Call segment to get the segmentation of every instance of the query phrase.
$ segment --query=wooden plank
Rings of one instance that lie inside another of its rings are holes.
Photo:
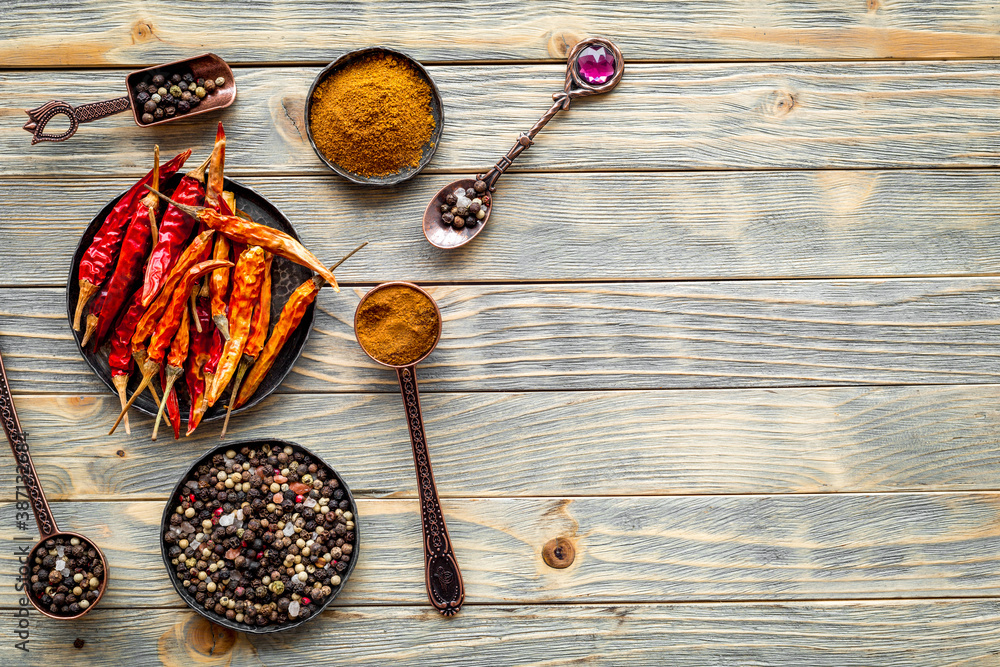
[[[440,494],[446,497],[473,497],[763,493],[789,493],[992,490],[1000,477],[1000,409],[1000,386],[991,385],[650,392],[566,392],[427,394],[422,402]],[[197,454],[217,445],[219,424],[205,424],[195,436],[179,444],[150,441],[151,419],[133,415],[133,435],[105,436],[119,404],[112,396],[17,395],[20,420],[29,432],[35,463],[50,500],[159,499],[166,495]],[[272,396],[262,407],[230,423],[231,440],[280,437],[301,443],[326,458],[350,484],[356,497],[415,498],[416,488],[408,437],[397,396],[390,394],[325,394]],[[0,466],[0,500],[14,500],[14,469]]]
[[[431,289],[444,314],[443,339],[419,373],[424,391],[485,391],[702,388],[803,386],[842,384],[1000,383],[1000,363],[996,335],[1000,278],[944,278],[938,279],[815,281],[748,281],[672,283],[439,286]],[[15,392],[104,393],[76,351],[66,319],[64,289],[0,289],[0,337]],[[395,376],[367,358],[356,343],[352,329],[354,309],[367,288],[353,287],[336,294],[327,289],[319,296],[315,328],[300,360],[282,386],[285,392],[398,392]],[[391,272],[384,279],[406,279],[406,274]]]
[[[504,179],[499,207],[483,237],[460,251],[445,255],[425,242],[419,225],[426,203],[447,176],[423,176],[403,189],[370,191],[339,187],[335,176],[275,177],[251,176],[240,180],[269,198],[295,224],[306,245],[330,260],[357,239],[368,238],[371,245],[337,273],[347,282],[376,282],[385,276],[385,266],[417,281],[480,282],[822,277],[857,277],[984,274],[1000,272],[1000,223],[995,201],[1000,200],[1000,179],[994,170],[871,171],[540,174],[511,174]],[[131,185],[129,178],[68,180],[0,178],[0,266],[11,267],[0,279],[7,286],[61,285],[83,229],[106,202]]]
[[[74,623],[42,622],[33,625],[27,646],[33,654],[100,667],[128,664],[178,666],[283,665],[437,665],[443,667],[471,665],[673,665],[677,666],[789,664],[838,667],[873,665],[905,667],[990,664],[996,657],[1000,636],[997,600],[922,601],[750,604],[592,605],[465,607],[458,616],[445,620],[426,607],[340,607],[296,630],[273,635],[253,636],[216,627],[189,610],[99,610]],[[0,663],[23,664],[27,657],[15,648],[13,639],[0,645]],[[81,650],[71,646],[78,636],[87,642]]]
[[[634,65],[615,93],[575,102],[572,109],[549,125],[512,169],[518,171],[649,169],[736,169],[920,167],[994,167],[999,163],[1000,109],[997,84],[1000,64],[994,61],[917,63],[875,63]],[[223,112],[159,127],[153,132],[139,127],[125,114],[83,126],[68,143],[30,146],[15,109],[30,109],[54,97],[78,104],[102,99],[121,89],[126,70],[89,71],[11,72],[0,75],[7,113],[15,120],[0,127],[0,176],[131,175],[147,171],[153,141],[169,152],[192,146],[205,153],[212,142],[217,121],[225,121],[231,142],[226,166],[232,175],[271,173],[330,174],[309,146],[303,126],[304,100],[318,67],[237,69],[238,103]],[[445,102],[446,131],[431,167],[438,172],[474,173],[491,166],[542,113],[565,76],[561,66],[520,64],[499,66],[431,67]]]
[[[982,596],[1000,596],[1000,532],[997,527],[1000,493],[856,494],[507,499],[445,499],[443,507],[465,583],[468,604],[665,602],[670,601],[865,599]],[[165,573],[158,545],[158,528],[164,501],[56,503],[53,510],[63,528],[87,534],[106,551],[113,583],[102,604],[118,608],[176,605],[180,602]],[[426,604],[421,534],[417,500],[358,500],[361,547],[354,573],[335,605]],[[543,544],[559,535],[571,540],[577,549],[574,564],[563,570],[549,569],[540,558]],[[18,568],[14,548],[0,551],[0,571],[12,573]],[[0,588],[0,606],[16,606],[18,594],[13,586]],[[15,533],[14,504],[0,505],[0,519]]]
[[[481,2],[473,13],[448,5],[412,3],[387,6],[372,0],[361,2],[277,1],[249,12],[233,1],[214,6],[170,3],[162,0],[108,4],[93,0],[61,4],[41,25],[32,5],[21,2],[7,3],[4,26],[0,32],[0,61],[9,67],[54,67],[89,65],[145,66],[211,50],[234,62],[281,61],[329,61],[343,52],[376,43],[405,50],[422,59],[441,60],[562,59],[568,47],[587,34],[601,34],[616,40],[628,59],[713,60],[994,57],[1000,48],[997,32],[1000,14],[996,6],[981,1],[959,5],[942,0],[914,3],[896,3],[877,0],[847,4],[829,0],[806,3],[750,3],[722,0],[708,8],[699,3],[664,0],[633,6],[587,0],[554,0],[540,5],[526,0]],[[219,21],[220,16],[239,15],[237,22]]]

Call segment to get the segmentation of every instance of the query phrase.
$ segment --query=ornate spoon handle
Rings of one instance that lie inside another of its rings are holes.
[[[16,412],[7,378],[2,356],[0,354],[0,418],[16,462],[20,480],[24,483],[30,498],[41,541],[59,532],[31,460],[26,438],[27,434],[21,428]]]
[[[407,421],[413,452],[418,484],[424,542],[426,587],[431,604],[447,617],[458,612],[464,600],[464,587],[459,567],[453,551],[438,496],[426,444],[415,371],[415,366],[397,368],[397,375],[407,415]]]
[[[495,183],[511,165],[514,159],[533,144],[533,139],[544,126],[561,110],[569,110],[572,99],[604,93],[614,88],[620,80],[624,71],[624,64],[620,50],[611,41],[601,38],[594,38],[581,41],[575,46],[568,56],[564,89],[552,95],[554,102],[547,112],[536,122],[528,132],[522,132],[513,147],[485,174],[477,174],[477,179],[485,181],[490,192],[495,191]],[[591,85],[586,82],[575,72],[576,60],[583,48],[592,45],[602,45],[611,50],[615,57],[615,73],[607,82],[600,85]]]
[[[29,120],[22,128],[32,133],[32,145],[44,141],[62,142],[71,137],[77,131],[79,124],[93,121],[128,110],[131,105],[128,96],[114,99],[90,103],[74,107],[63,101],[54,100],[34,109],[26,110]],[[59,113],[65,115],[69,118],[70,127],[61,134],[44,134],[44,129],[48,122]]]

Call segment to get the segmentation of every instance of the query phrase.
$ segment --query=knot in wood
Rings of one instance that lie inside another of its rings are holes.
[[[564,537],[558,537],[550,540],[543,546],[542,553],[542,558],[547,565],[555,569],[563,569],[570,566],[575,561],[575,548],[570,540]]]

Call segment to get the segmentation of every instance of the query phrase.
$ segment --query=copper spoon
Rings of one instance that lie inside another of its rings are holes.
[[[125,79],[126,95],[115,99],[99,101],[74,107],[63,101],[54,100],[34,109],[26,110],[29,120],[22,128],[32,133],[32,145],[43,141],[58,142],[65,141],[75,134],[80,124],[90,122],[128,110],[132,110],[134,122],[143,128],[186,118],[230,106],[236,98],[236,87],[232,70],[224,60],[215,54],[208,53],[194,57],[130,72]],[[187,113],[164,118],[148,123],[142,123],[141,118],[144,112],[136,98],[135,88],[147,74],[168,73],[182,67],[189,69],[195,78],[215,79],[223,76],[225,83],[203,99],[199,105]],[[45,126],[58,114],[66,115],[69,120],[70,128],[59,134],[44,134]]]
[[[442,188],[430,201],[423,217],[423,233],[432,245],[444,249],[456,248],[469,242],[483,230],[491,215],[495,204],[492,197],[497,179],[510,167],[515,158],[533,144],[533,139],[544,126],[561,110],[569,109],[572,99],[609,92],[617,86],[624,72],[624,60],[618,47],[609,40],[601,38],[587,38],[576,44],[568,56],[564,90],[553,94],[554,103],[529,131],[521,134],[513,147],[485,174],[479,174],[474,178],[459,179]],[[486,184],[475,196],[483,200],[485,216],[472,227],[467,226],[457,230],[442,220],[442,206],[448,206],[446,198],[456,190],[473,188],[478,180]]]
[[[439,342],[441,333],[441,313],[432,297],[425,291],[412,283],[404,282],[386,282],[368,292],[360,301],[355,316],[355,331],[357,336],[358,314],[367,300],[379,291],[389,287],[404,286],[421,293],[434,305],[437,322],[437,336],[429,350],[419,358],[406,365],[395,365],[379,358],[371,351],[367,350],[358,338],[363,351],[377,363],[395,369],[403,398],[417,476],[421,513],[424,552],[425,556],[425,582],[431,604],[443,615],[450,616],[458,613],[464,600],[464,586],[460,570],[454,554],[437,492],[427,448],[416,377],[416,364],[431,354]]]
[[[44,543],[54,537],[78,538],[84,545],[94,548],[99,555],[104,572],[97,598],[78,614],[70,616],[54,614],[37,599],[28,582],[28,577],[24,577],[24,590],[30,602],[39,612],[48,617],[61,620],[73,620],[81,617],[96,607],[104,595],[110,575],[104,554],[94,542],[80,534],[59,530],[43,491],[31,459],[26,439],[27,434],[22,430],[17,416],[8,382],[2,356],[0,354],[0,417],[17,465],[18,475],[17,481],[23,482],[28,494],[40,535],[40,539],[31,550],[25,562],[29,568],[39,550],[45,548]]]

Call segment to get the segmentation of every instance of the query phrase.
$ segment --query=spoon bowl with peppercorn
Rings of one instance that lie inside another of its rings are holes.
[[[489,219],[494,206],[493,197],[497,180],[511,165],[514,159],[534,143],[534,137],[559,111],[569,109],[572,99],[606,93],[616,87],[624,73],[624,59],[618,47],[609,40],[595,37],[582,39],[568,54],[564,89],[553,95],[553,104],[528,132],[521,133],[513,147],[486,173],[477,175],[475,179],[460,179],[444,187],[433,197],[425,211],[422,225],[424,234],[430,244],[443,249],[457,248],[469,242],[482,231]]]
[[[201,55],[132,72],[126,76],[126,96],[82,105],[75,107],[63,101],[54,100],[34,109],[26,110],[29,120],[22,128],[32,133],[32,145],[43,141],[58,142],[65,141],[75,134],[80,125],[131,109],[136,125],[147,127],[228,107],[234,102],[236,95],[235,81],[232,70],[223,59],[211,52]],[[59,113],[68,117],[70,128],[59,134],[46,134],[43,129]]]

